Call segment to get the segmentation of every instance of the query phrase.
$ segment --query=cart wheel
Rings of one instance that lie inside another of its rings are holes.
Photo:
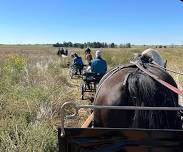
[[[84,92],[82,88],[81,95],[81,99],[84,100]]]
[[[81,95],[81,100],[84,100],[84,95]]]
[[[71,75],[71,79],[73,79],[73,75],[74,77],[73,72]]]
[[[73,78],[73,71],[71,70],[69,70],[69,74],[71,79]]]
[[[84,100],[84,84],[81,84],[81,100]]]
[[[70,78],[73,79],[73,75],[71,73]]]

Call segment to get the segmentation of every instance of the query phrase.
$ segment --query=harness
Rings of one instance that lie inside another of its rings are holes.
[[[130,61],[130,63],[135,65],[141,70],[149,76],[158,82],[172,91],[177,94],[183,96],[183,91],[175,87],[168,83],[163,80],[160,79],[155,75],[150,72],[145,68],[144,69],[143,64],[141,60],[136,60],[134,61]]]
[[[96,99],[96,98],[100,89],[104,83],[106,81],[116,73],[121,70],[127,68],[131,67],[135,67],[135,65],[133,64],[127,64],[125,65],[121,64],[117,66],[105,74],[100,81],[97,88],[94,100],[94,104]],[[128,73],[125,77],[125,79],[123,83],[124,86],[126,81],[127,81],[129,75]]]

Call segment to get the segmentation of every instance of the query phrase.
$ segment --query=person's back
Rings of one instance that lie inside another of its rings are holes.
[[[81,57],[76,54],[75,53],[74,64],[75,68],[78,69],[80,74],[82,73],[83,66],[83,62]],[[76,72],[77,74],[77,69]]]
[[[101,52],[100,51],[96,51],[96,58],[91,61],[91,71],[94,73],[98,74],[102,76],[106,73],[107,69],[107,65],[106,61],[102,59],[101,54]]]
[[[74,64],[83,65],[83,62],[81,57],[78,56],[74,58]]]
[[[90,53],[87,53],[85,57],[89,65],[90,62],[91,64],[92,56]]]

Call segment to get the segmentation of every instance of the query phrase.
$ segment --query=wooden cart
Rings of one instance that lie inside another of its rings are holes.
[[[61,114],[62,112],[61,126],[58,130],[58,137],[59,151],[62,152],[183,152],[183,130],[165,129],[151,129],[129,128],[97,128],[89,127],[93,125],[92,124],[93,114],[90,115],[81,128],[68,128],[64,127],[64,118],[65,120],[64,110],[67,106],[71,106],[76,109],[76,113],[69,117],[73,117],[77,115],[80,108],[89,108],[93,109],[98,108],[105,108],[125,110],[169,110],[174,111],[179,110],[183,110],[183,107],[176,107],[172,108],[168,107],[139,107],[125,106],[121,107],[113,106],[105,106],[83,105],[78,105],[69,101],[68,103],[63,104]]]

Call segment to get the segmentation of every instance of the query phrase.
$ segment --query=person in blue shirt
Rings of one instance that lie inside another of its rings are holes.
[[[89,90],[90,88],[90,83],[93,82],[94,82],[94,85],[97,85],[103,76],[107,71],[107,64],[105,60],[101,58],[103,57],[102,56],[101,51],[97,50],[99,51],[96,51],[96,57],[92,60],[91,61],[88,65],[86,70],[83,74],[84,78],[83,76],[84,79],[83,79],[85,82],[88,88]]]
[[[73,63],[79,71],[80,75],[82,72],[83,66],[83,62],[81,57],[77,55],[79,54],[75,53],[74,56]],[[77,69],[76,72],[77,74]]]
[[[97,50],[95,54],[96,56],[96,58],[91,61],[91,72],[92,72],[102,77],[107,71],[107,64],[105,60],[103,59],[102,58],[102,52],[99,50]]]

